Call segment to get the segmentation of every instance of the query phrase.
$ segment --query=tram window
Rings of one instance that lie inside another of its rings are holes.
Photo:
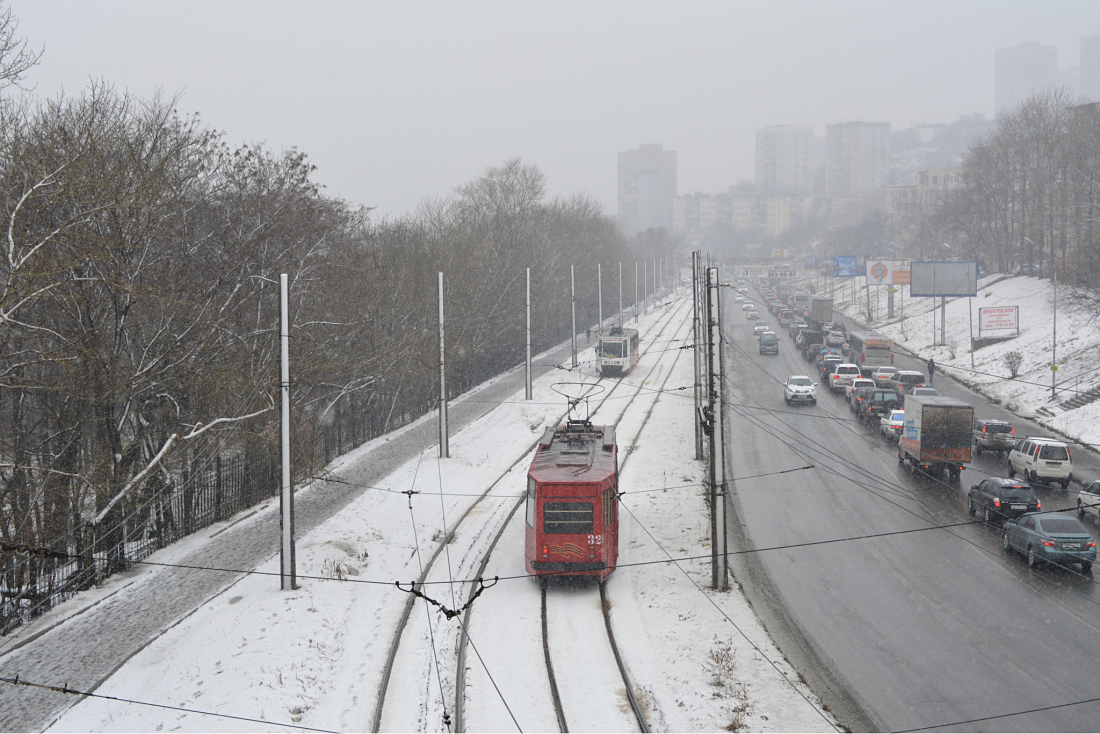
[[[604,526],[607,527],[612,525],[615,520],[615,493],[613,489],[608,489],[603,494],[602,498],[603,502],[602,507]]]
[[[530,477],[528,479],[528,486],[526,506],[526,521],[528,526],[534,527],[534,521],[536,501],[535,502],[536,483],[534,479]]]
[[[591,534],[593,530],[593,502],[547,502],[544,506],[544,532],[548,534]]]
[[[601,357],[606,358],[623,358],[623,347],[624,345],[622,341],[605,341],[601,343]]]

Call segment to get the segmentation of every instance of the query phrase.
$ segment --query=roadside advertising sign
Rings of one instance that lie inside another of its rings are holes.
[[[1014,329],[1018,330],[1019,326],[1018,314],[1019,306],[1005,306],[1003,307],[984,307],[979,309],[979,335],[982,331],[1006,329]]]
[[[771,257],[774,259],[790,259],[792,256],[792,251],[789,249],[783,249],[773,248],[771,251]]]
[[[833,276],[833,263],[831,259],[819,258],[815,258],[814,267],[818,274],[822,276]]]
[[[768,277],[768,271],[757,268],[744,268],[741,277],[746,278],[761,278]]]
[[[884,285],[889,286],[906,285],[910,284],[910,277],[911,273],[909,261],[889,261],[881,260],[866,263],[867,275],[867,284],[878,286]]]
[[[860,264],[858,256],[837,256],[833,258],[833,277],[852,277],[865,275],[865,266]]]
[[[936,262],[911,262],[911,282],[910,295],[914,297],[974,297],[977,291],[977,262],[942,261]]]

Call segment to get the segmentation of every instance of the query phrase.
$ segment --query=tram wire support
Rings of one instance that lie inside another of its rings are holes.
[[[449,441],[447,421],[447,398],[445,374],[444,308],[444,273],[438,272],[438,311],[439,333],[439,369],[440,373],[439,420],[439,458],[449,458]]]
[[[709,402],[712,418],[710,462],[711,474],[710,479],[712,542],[712,587],[718,591],[727,591],[728,563],[725,535],[726,531],[724,453],[722,395],[723,376],[722,372],[721,347],[722,340],[720,303],[719,272],[716,266],[707,269],[707,303]]]
[[[296,579],[294,524],[294,498],[291,469],[290,438],[291,434],[290,415],[289,332],[289,311],[288,274],[280,274],[280,362],[281,422],[281,475],[280,520],[281,537],[280,550],[281,591],[292,591],[297,588]]]

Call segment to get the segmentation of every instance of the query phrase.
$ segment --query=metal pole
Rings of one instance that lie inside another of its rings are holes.
[[[698,251],[693,251],[692,257],[693,324],[694,387],[695,429],[696,446],[695,451],[695,460],[703,460],[703,434],[700,419],[700,410],[702,404],[701,381],[700,377],[702,340],[700,336],[700,325],[699,312],[700,308],[698,274]]]
[[[643,308],[643,313],[648,313],[648,260],[643,261],[643,286],[642,290]]]
[[[440,393],[439,400],[440,404],[439,423],[439,454],[441,458],[449,458],[449,442],[447,420],[447,396],[445,374],[444,307],[443,302],[444,289],[443,272],[438,272],[438,281],[439,356],[440,372]]]
[[[290,429],[289,329],[288,274],[280,274],[281,343],[280,353],[281,361],[281,461],[282,485],[280,509],[281,515],[281,590],[292,590],[296,589],[296,574],[294,528],[293,489],[291,481]]]
[[[526,351],[525,374],[525,397],[528,401],[533,399],[532,375],[532,357],[531,320],[531,293],[530,268],[526,268]]]
[[[577,353],[576,324],[575,282],[574,275],[574,266],[570,265],[570,272],[571,294],[571,317],[572,321],[571,336],[571,365],[574,369],[578,366]]]
[[[618,281],[618,302],[617,323],[619,327],[622,327],[622,264],[620,260],[618,270],[619,274]]]
[[[638,323],[639,311],[638,305],[639,301],[639,291],[638,264],[636,261],[635,266],[635,289],[633,306],[635,323]]]
[[[598,332],[602,332],[603,321],[602,300],[602,265],[598,263],[597,267],[598,285],[598,301],[599,299],[598,312],[599,323]]]
[[[946,309],[946,297],[941,295],[941,329],[940,327],[941,346],[946,344],[945,332]]]
[[[1057,352],[1057,263],[1055,259],[1051,266],[1054,268],[1053,287],[1053,324],[1052,347],[1052,362],[1051,366],[1052,382],[1052,399],[1056,398]]]
[[[708,269],[708,347],[710,354],[710,401],[712,421],[711,443],[712,489],[715,534],[712,555],[714,559],[712,578],[714,588],[719,591],[726,591],[727,565],[725,530],[725,502],[724,451],[722,429],[722,388],[720,306],[718,280],[718,267]]]

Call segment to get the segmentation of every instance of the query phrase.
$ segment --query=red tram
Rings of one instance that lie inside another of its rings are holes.
[[[527,572],[533,576],[598,576],[601,580],[614,570],[617,560],[618,524],[617,501],[617,447],[614,426],[594,426],[587,420],[570,420],[563,425],[545,430],[529,470],[526,504],[525,552]]]

